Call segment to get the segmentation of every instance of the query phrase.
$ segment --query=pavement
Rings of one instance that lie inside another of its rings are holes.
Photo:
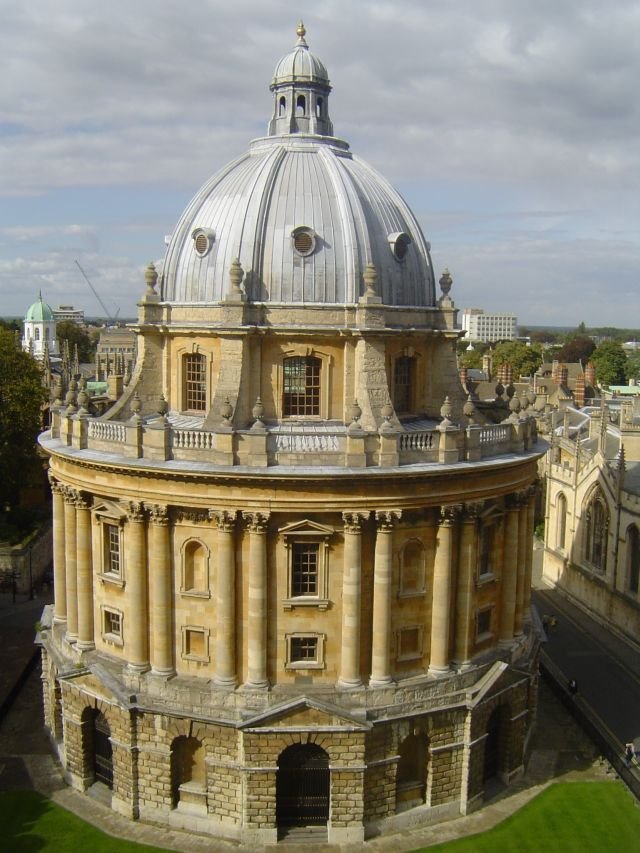
[[[11,602],[11,596],[0,595],[0,709],[9,704],[0,723],[0,791],[35,790],[112,836],[176,851],[221,851],[242,849],[240,843],[169,829],[165,826],[130,821],[116,814],[98,799],[71,789],[64,783],[60,766],[52,755],[43,727],[39,665],[32,669],[12,702],[7,704],[7,698],[29,664],[33,653],[34,627],[47,600]],[[550,687],[541,680],[537,725],[531,740],[524,777],[508,789],[497,789],[481,811],[432,826],[414,828],[370,839],[358,848],[366,850],[409,851],[485,831],[514,813],[554,781],[576,781],[617,779],[616,774]],[[281,843],[277,847],[285,847],[288,853],[339,850],[336,845]]]

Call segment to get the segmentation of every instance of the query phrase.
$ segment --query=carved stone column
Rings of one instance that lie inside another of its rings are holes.
[[[376,512],[377,535],[375,547],[372,643],[372,666],[370,686],[386,686],[392,682],[390,667],[392,577],[393,561],[393,530],[395,522],[402,514],[398,511]]]
[[[77,570],[76,535],[76,516],[75,499],[76,493],[71,488],[66,488],[64,493],[65,559],[66,570],[65,574],[66,588],[67,618],[67,626],[66,637],[69,642],[75,643],[78,635]]]
[[[172,618],[172,597],[169,522],[167,505],[146,505],[149,515],[149,551],[150,555],[149,578],[150,656],[152,673],[161,676],[171,676],[175,671],[173,654],[174,650],[174,632]]]
[[[362,522],[367,518],[368,513],[355,512],[353,513],[343,513],[344,529],[344,556],[342,610],[342,643],[341,666],[338,685],[345,688],[356,688],[362,685],[360,669],[361,591],[361,547]]]
[[[78,493],[75,500],[76,508],[76,552],[78,619],[78,631],[77,648],[83,650],[90,650],[94,648],[93,587],[92,545],[90,503],[90,498],[82,493]]]
[[[502,570],[502,594],[500,618],[500,642],[507,645],[512,641],[514,633],[517,587],[518,536],[519,528],[519,506],[515,496],[510,496],[507,505]]]
[[[127,609],[124,628],[125,638],[125,648],[129,669],[138,672],[148,671],[149,666],[148,621],[148,593],[146,547],[146,520],[143,505],[137,502],[129,502],[125,532],[125,563],[127,598]]]
[[[527,550],[531,550],[532,542],[527,540],[528,520],[528,494],[524,492],[518,496],[519,507],[518,522],[518,564],[516,598],[516,606],[514,622],[514,631],[516,635],[523,635],[523,625],[527,560]]]
[[[267,536],[269,513],[242,513],[247,522],[250,538],[248,608],[248,646],[247,679],[244,686],[252,689],[268,687],[267,668]]]
[[[59,623],[66,622],[67,618],[66,576],[65,557],[65,523],[64,488],[49,470],[49,477],[53,498],[53,529],[54,573],[54,621]]]
[[[471,657],[474,639],[474,598],[475,580],[478,569],[478,514],[480,506],[476,504],[466,504],[463,510],[456,593],[455,636],[454,660],[457,665],[463,667],[469,663]]]
[[[235,552],[235,512],[219,511],[211,511],[210,516],[217,525],[217,548],[218,554],[216,596],[215,668],[214,682],[219,686],[233,688],[237,685],[236,664],[236,642],[235,617],[236,595],[235,585],[236,581]]]
[[[449,637],[450,633],[451,604],[452,566],[454,526],[458,511],[457,507],[443,507],[439,526],[434,568],[431,637],[431,650],[429,672],[436,675],[448,672],[450,663]]]

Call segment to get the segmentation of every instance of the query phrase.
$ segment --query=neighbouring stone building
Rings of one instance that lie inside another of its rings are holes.
[[[640,399],[602,402],[600,410],[587,414],[570,409],[557,415],[546,466],[546,514],[543,577],[613,631],[634,644],[640,635]]]
[[[253,141],[248,152],[218,173],[194,196],[169,241],[163,268],[148,267],[137,325],[137,359],[131,382],[104,417],[89,415],[87,392],[70,390],[41,441],[49,454],[53,494],[55,611],[44,639],[44,701],[47,726],[71,784],[82,790],[100,783],[119,813],[240,839],[244,844],[273,842],[292,825],[317,824],[333,843],[354,843],[407,820],[435,821],[480,807],[488,779],[508,783],[520,773],[535,714],[539,637],[528,611],[538,461],[544,451],[525,401],[511,395],[500,423],[493,423],[464,396],[455,365],[456,315],[448,272],[436,284],[428,245],[409,207],[385,180],[334,136],[327,104],[331,87],[323,64],[309,51],[302,26],[294,49],[278,63],[271,85],[273,112],[267,136]]]

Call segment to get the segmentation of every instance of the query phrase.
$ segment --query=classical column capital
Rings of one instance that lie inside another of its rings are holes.
[[[215,509],[209,509],[209,518],[219,530],[226,532],[231,532],[235,529],[236,517],[236,511],[221,510]]]
[[[179,522],[187,522],[199,524],[208,522],[210,520],[209,513],[206,509],[190,508],[181,507],[174,510],[174,518]]]
[[[58,480],[49,468],[47,474],[50,486],[52,493],[60,495],[64,495],[64,487],[62,483]]]
[[[80,509],[85,509],[90,507],[92,502],[92,496],[89,494],[80,490],[67,486],[63,487],[63,495],[66,503]]]
[[[440,507],[440,517],[439,521],[440,525],[449,526],[453,525],[460,517],[462,513],[462,505],[445,505]]]
[[[357,511],[353,512],[346,512],[342,513],[342,517],[344,525],[344,531],[348,533],[360,533],[363,522],[367,520],[370,513],[367,511]]]
[[[476,522],[480,516],[483,506],[483,502],[470,502],[464,504],[461,508],[461,515],[463,522]]]
[[[144,509],[148,512],[150,523],[157,525],[167,525],[169,522],[169,517],[168,506],[165,504],[150,504],[144,503]]]
[[[129,501],[127,507],[127,518],[129,521],[144,522],[146,517],[145,510],[145,505],[141,502]]]
[[[264,533],[266,532],[270,516],[269,512],[249,511],[247,512],[242,512],[242,516],[249,531],[255,533]]]
[[[375,512],[376,527],[379,531],[388,532],[392,530],[396,523],[402,517],[402,510],[382,510]]]

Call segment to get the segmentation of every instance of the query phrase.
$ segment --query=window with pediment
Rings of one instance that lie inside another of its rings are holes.
[[[328,579],[329,543],[334,532],[333,528],[306,520],[284,526],[279,532],[284,541],[287,557],[287,595],[284,603],[286,609],[302,606],[314,606],[325,610],[328,606]]]
[[[124,543],[126,514],[117,504],[103,503],[93,509],[95,521],[99,524],[100,562],[98,573],[102,581],[120,586],[124,586],[125,574]]]

